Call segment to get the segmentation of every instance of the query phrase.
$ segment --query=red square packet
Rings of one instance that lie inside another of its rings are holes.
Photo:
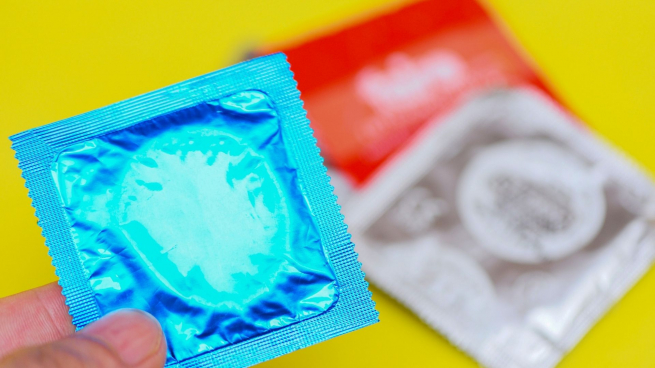
[[[362,185],[384,161],[403,146],[414,133],[429,120],[452,110],[473,94],[499,87],[533,86],[548,92],[533,69],[520,55],[492,19],[478,3],[472,0],[454,1],[432,1],[419,2],[307,42],[282,49],[287,55],[304,100],[306,109],[323,155],[329,165],[337,168],[351,178],[356,185]]]

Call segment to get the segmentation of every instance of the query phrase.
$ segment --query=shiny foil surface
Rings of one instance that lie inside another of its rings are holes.
[[[168,342],[168,362],[182,361],[201,353],[239,342],[320,314],[328,310],[338,300],[338,289],[333,271],[327,261],[312,214],[301,189],[292,155],[287,150],[275,108],[267,95],[256,91],[246,91],[159,117],[64,149],[52,165],[52,173],[70,224],[73,237],[100,311],[104,314],[122,308],[138,308],[153,314],[162,325]]]

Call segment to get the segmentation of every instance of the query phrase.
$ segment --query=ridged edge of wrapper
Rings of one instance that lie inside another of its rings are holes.
[[[339,299],[333,307],[319,315],[235,344],[222,347],[167,366],[192,367],[217,367],[250,366],[378,322],[378,315],[343,216],[314,137],[292,72],[284,54],[278,53],[251,60],[80,115],[21,133],[10,137],[24,179],[54,266],[74,323],[79,329],[101,317],[69,228],[49,167],[64,147],[134,125],[157,116],[245,90],[260,90],[270,96],[279,115],[283,133],[293,159],[297,163],[300,185],[315,219],[326,255],[336,277],[340,294]]]

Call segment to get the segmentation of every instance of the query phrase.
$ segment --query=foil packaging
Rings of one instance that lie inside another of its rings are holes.
[[[282,53],[250,61],[81,115],[11,137],[58,275],[75,325],[79,328],[119,308],[136,308],[149,312],[161,323],[168,346],[167,367],[248,366],[377,322],[377,315],[329,181],[288,65]]]
[[[345,204],[344,212],[369,279],[407,306],[432,327],[442,332],[449,340],[488,367],[553,367],[595,323],[649,268],[655,255],[655,185],[640,169],[568,115],[544,93],[532,88],[498,89],[473,98],[449,114],[434,119],[362,189]]]

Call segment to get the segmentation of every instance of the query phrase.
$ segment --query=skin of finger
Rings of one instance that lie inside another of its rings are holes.
[[[166,358],[166,343],[160,344],[157,351],[135,365],[127,365],[121,360],[120,355],[114,348],[109,346],[103,341],[93,336],[80,333],[42,346],[21,349],[8,356],[0,362],[0,368],[16,368],[20,367],[31,368],[99,368],[160,368],[164,366]]]
[[[167,352],[167,346],[165,338],[159,347],[157,352],[149,357],[143,361],[139,363],[138,368],[159,368],[164,367],[166,362]]]
[[[43,364],[59,363],[58,359],[67,359],[62,355],[57,355],[57,359],[47,359],[47,353],[52,351],[53,347],[58,351],[62,349],[72,351],[68,345],[75,342],[67,339],[52,346],[48,345],[40,348],[28,349],[30,347],[49,342],[69,336],[73,333],[74,329],[59,285],[55,283],[6,298],[0,300],[0,358],[17,349],[28,348],[12,354],[11,359],[14,360],[27,353],[33,358],[18,365],[44,367],[44,365],[35,365],[34,357],[44,360]],[[164,338],[163,342],[159,345],[158,350],[136,365],[139,368],[151,368],[162,367],[165,363],[167,347]],[[4,366],[10,360],[2,360],[0,367]],[[74,363],[72,361],[67,364],[53,366],[69,366]]]
[[[17,349],[51,342],[72,334],[75,330],[59,285],[53,283],[38,288],[8,297],[0,299],[0,358]]]
[[[109,314],[80,331],[80,335],[89,336],[103,342],[117,351],[124,362],[139,367],[160,367],[164,365],[166,357],[166,341],[158,321],[152,316],[142,311],[131,309],[124,309]]]
[[[0,362],[0,368],[81,368],[127,368],[127,366],[121,361],[116,352],[101,342],[81,335],[68,338],[41,346],[22,349],[10,355]]]

